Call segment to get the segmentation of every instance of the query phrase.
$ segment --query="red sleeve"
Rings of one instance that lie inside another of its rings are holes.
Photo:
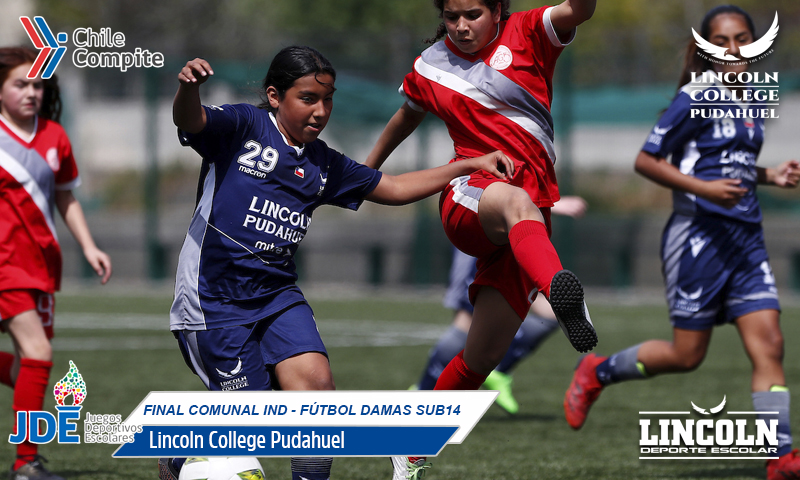
[[[417,72],[415,67],[412,71],[405,76],[403,83],[399,90],[411,108],[418,111],[431,111],[430,102],[426,99],[430,96],[425,93],[426,89],[425,86],[427,83]],[[415,63],[420,60],[419,56]]]
[[[550,10],[554,7],[548,6],[544,6],[539,8],[519,13],[520,17],[518,23],[518,27],[523,37],[529,40],[534,51],[539,52],[545,64],[554,65],[563,48],[571,43],[575,36],[575,31],[574,29],[569,39],[565,42],[560,39],[553,28],[550,18]]]
[[[60,129],[57,147],[57,152],[60,166],[55,176],[56,190],[70,190],[78,186],[80,182],[78,169],[72,151],[71,144],[68,137],[64,131]]]

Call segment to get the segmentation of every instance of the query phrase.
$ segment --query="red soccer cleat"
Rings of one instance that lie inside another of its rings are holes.
[[[608,358],[592,353],[582,357],[577,366],[571,383],[565,395],[564,404],[565,415],[568,423],[572,428],[577,430],[581,428],[585,421],[589,410],[601,393],[603,386],[597,378],[596,373],[596,367]]]
[[[798,450],[796,449],[791,452],[783,455],[776,459],[769,460],[766,462],[767,474],[767,480],[777,480],[800,479],[800,458],[798,455]]]

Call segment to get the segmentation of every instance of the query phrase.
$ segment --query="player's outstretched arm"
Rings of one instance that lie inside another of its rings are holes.
[[[758,183],[762,184],[778,186],[784,188],[796,188],[800,182],[800,163],[796,160],[789,160],[774,168],[767,168],[757,167]]]
[[[568,216],[574,218],[579,218],[584,215],[588,207],[588,203],[581,196],[562,196],[554,205],[551,209],[551,213],[559,215]]]
[[[101,282],[104,284],[108,281],[112,273],[112,266],[110,257],[104,252],[97,247],[92,237],[81,206],[70,190],[57,190],[55,200],[56,205],[66,225],[78,243],[81,247],[87,261],[101,278]]]
[[[206,126],[206,115],[200,101],[199,86],[207,81],[210,76],[214,74],[213,70],[208,62],[200,57],[190,61],[183,67],[178,75],[179,87],[173,102],[173,121],[178,128],[189,133],[199,133]]]
[[[371,168],[375,169],[379,169],[388,157],[402,141],[406,139],[419,125],[425,117],[426,112],[420,112],[412,109],[406,102],[395,114],[387,124],[381,135],[364,163]]]
[[[391,205],[404,205],[425,198],[442,190],[454,178],[472,173],[478,170],[484,170],[501,179],[507,179],[512,177],[514,172],[514,164],[507,156],[499,151],[479,157],[452,162],[446,165],[430,169],[412,172],[394,176],[384,174],[376,188],[365,198],[376,203]]]
[[[588,20],[592,17],[596,7],[596,0],[567,0],[556,6],[551,12],[551,20],[553,27],[560,38],[568,38],[572,31],[579,25]]]
[[[749,190],[740,186],[742,180],[728,178],[706,181],[682,173],[673,165],[663,158],[654,156],[641,150],[636,160],[635,165],[636,172],[661,185],[674,190],[685,191],[727,208],[733,208]]]

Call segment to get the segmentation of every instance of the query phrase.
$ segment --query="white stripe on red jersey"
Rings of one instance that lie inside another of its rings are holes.
[[[26,141],[4,117],[0,117],[0,213],[0,290],[15,289],[35,289],[51,293],[59,288],[61,272],[61,252],[58,244],[53,214],[56,190],[70,189],[78,185],[80,181],[68,138],[62,127],[55,122],[44,119],[37,119],[34,132]]]
[[[405,77],[401,91],[411,107],[434,113],[444,121],[453,140],[457,159],[479,156],[500,149],[517,163],[518,169],[511,183],[525,189],[539,207],[550,207],[559,198],[553,165],[555,161],[553,125],[550,109],[552,98],[552,80],[555,63],[564,46],[574,37],[574,31],[567,43],[559,39],[550,21],[551,6],[513,14],[508,20],[500,22],[496,38],[474,55],[463,53],[448,37],[424,51],[415,62],[414,70]]]

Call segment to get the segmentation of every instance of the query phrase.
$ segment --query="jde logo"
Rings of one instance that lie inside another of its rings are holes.
[[[69,433],[76,431],[77,425],[71,422],[80,419],[81,404],[86,396],[86,385],[75,364],[70,360],[70,368],[67,374],[55,385],[53,393],[56,401],[57,416],[47,411],[17,411],[16,426],[16,433],[9,435],[9,442],[15,444],[21,443],[27,439],[32,443],[37,444],[49,443],[58,436],[58,443],[80,443],[80,436]],[[65,405],[64,401],[69,395],[73,395],[73,405]]]
[[[640,455],[648,454],[654,456],[640,456],[639,459],[680,459],[713,457],[730,459],[739,458],[759,458],[763,459],[776,458],[779,442],[777,412],[739,411],[741,412],[727,412],[727,415],[735,415],[743,418],[707,418],[698,420],[687,418],[661,418],[657,420],[658,428],[651,428],[651,419],[640,418]],[[724,398],[721,404],[708,410],[697,406],[691,401],[693,409],[700,414],[715,416],[723,410],[726,402]],[[691,415],[691,411],[673,412],[638,412],[642,415],[658,415],[662,416]]]

